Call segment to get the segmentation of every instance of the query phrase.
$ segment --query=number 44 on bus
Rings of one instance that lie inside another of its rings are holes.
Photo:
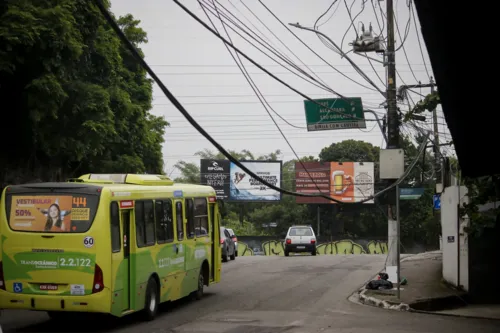
[[[215,190],[209,186],[177,184],[164,175],[114,174],[89,174],[64,182],[41,183],[9,186],[4,189],[0,209],[0,308],[47,311],[52,318],[58,318],[66,312],[87,312],[106,313],[120,317],[140,310],[148,321],[155,318],[160,303],[179,299],[188,296],[199,300],[203,295],[204,287],[220,282],[221,266],[221,249],[219,245],[220,215]]]

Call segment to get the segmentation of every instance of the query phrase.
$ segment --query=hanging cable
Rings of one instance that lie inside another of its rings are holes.
[[[260,0],[259,1],[259,2],[277,21],[284,27],[298,40],[314,54],[327,65],[334,70],[346,78],[358,85],[362,87],[373,91],[377,91],[377,90],[371,87],[365,85],[356,81],[345,74],[341,71],[336,68],[315,51],[306,43],[299,37],[280,19]]]
[[[431,77],[428,70],[423,51],[422,46],[420,39],[420,35],[418,30],[416,17],[415,12],[413,6],[410,6],[410,10],[413,18],[413,21],[415,29],[417,35],[417,39],[419,46],[420,51],[425,69],[426,72],[429,80],[431,79]]]
[[[254,65],[261,70],[283,85],[304,98],[321,107],[335,113],[340,114],[345,117],[356,120],[364,120],[364,118],[361,118],[340,112],[329,107],[325,106],[306,95],[295,88],[294,88],[273,74],[266,69],[244,53],[238,48],[234,45],[218,34],[197,16],[186,7],[177,0],[173,0],[178,6],[182,8],[185,12],[213,34]],[[332,90],[332,92],[348,103],[352,103],[349,99],[336,91]]]
[[[297,56],[280,38],[261,20],[244,2],[245,1],[241,0],[241,4],[262,24],[282,45],[300,62],[312,73],[326,86],[328,86],[314,71]],[[219,3],[217,0],[216,1]]]
[[[272,57],[242,35],[231,26],[227,26],[232,30],[239,36],[262,53],[275,62],[292,73],[300,78],[321,89],[334,93],[332,89],[319,81],[284,57],[265,41],[264,40],[264,44],[249,33],[233,20],[223,13],[220,14],[225,17],[225,19],[232,23],[235,27],[241,30],[251,38],[275,55],[283,61],[292,67],[297,71],[301,73],[307,77],[307,79],[303,77],[299,74],[292,71]],[[215,17],[218,15],[214,12],[215,8],[211,7],[209,3],[208,8],[204,0],[204,7]],[[249,28],[237,18],[235,19],[241,22],[247,29]]]
[[[353,18],[351,12],[353,6],[356,1],[357,0],[353,0],[353,2],[350,8],[347,5],[347,1],[345,0],[344,1],[351,23],[348,28],[344,34],[340,44],[340,48],[342,52],[343,47],[343,43],[346,36],[350,30],[352,26],[355,29],[356,39],[359,38],[359,35],[355,25],[355,21],[364,10],[365,8],[365,4],[368,0],[361,0],[362,2],[361,9],[359,13]]]

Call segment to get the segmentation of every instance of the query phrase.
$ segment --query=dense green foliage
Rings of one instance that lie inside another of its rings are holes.
[[[495,207],[488,209],[481,209],[486,204],[496,202],[500,200],[500,177],[496,175],[478,178],[470,178],[466,177],[461,180],[459,169],[458,161],[452,158],[451,165],[455,174],[468,189],[468,198],[469,202],[460,207],[460,217],[469,219],[469,225],[465,230],[472,236],[479,237],[489,228],[494,228],[500,214],[500,207]],[[426,111],[432,112],[437,106],[441,104],[439,93],[436,91],[425,96],[425,98],[417,103],[412,110],[405,115],[404,121],[410,121],[412,115],[424,113]]]
[[[1,123],[0,138],[4,148],[0,154],[0,184],[45,180],[59,180],[89,172],[114,172],[161,173],[163,166],[161,148],[166,121],[149,113],[152,97],[152,82],[106,23],[98,9],[89,0],[47,0],[43,1],[11,0],[0,5],[0,97],[4,105],[5,115]],[[147,42],[147,35],[139,26],[139,22],[129,15],[118,19],[119,25],[136,47]]]
[[[282,202],[275,204],[247,203],[243,204],[225,203],[224,208],[226,215],[224,223],[239,231],[239,235],[256,235],[269,234],[281,236],[291,224],[310,224],[317,228],[317,205],[295,204],[295,197],[284,195]],[[431,165],[433,159],[432,155],[425,158],[420,157],[417,165],[402,185],[410,187],[422,187],[426,189],[424,195],[418,200],[401,201],[401,228],[402,238],[407,244],[413,242],[424,243],[430,246],[437,246],[440,230],[440,226],[434,221],[432,207],[432,189],[434,185],[432,178]],[[386,205],[377,200],[376,204],[343,205],[335,211],[335,205],[320,205],[320,233],[327,238],[331,235],[337,238],[347,237],[352,238],[360,237],[385,239],[387,232]],[[341,142],[332,144],[322,149],[318,157],[310,156],[302,158],[303,161],[338,161],[375,162],[376,186],[376,192],[387,185],[378,179],[378,172],[379,148],[363,141],[346,140]],[[177,168],[182,172],[178,180],[198,183],[200,178],[199,163],[189,163],[182,161],[177,164]],[[295,190],[295,160],[283,162],[283,187],[289,190]],[[241,160],[281,160],[281,152],[277,151],[265,156],[255,156],[248,151],[230,152]],[[418,152],[416,144],[422,141],[418,137],[415,144],[408,138],[403,138],[402,145],[405,149],[408,165],[414,160]],[[201,158],[213,159],[217,158],[224,159],[222,155],[206,150],[195,154]],[[277,222],[278,227],[273,230],[266,229],[261,226],[270,222]]]

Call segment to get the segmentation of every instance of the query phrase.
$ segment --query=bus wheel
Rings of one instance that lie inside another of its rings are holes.
[[[159,298],[157,282],[154,278],[150,278],[147,285],[145,302],[144,315],[144,320],[150,321],[155,318],[158,311]]]
[[[200,271],[198,279],[198,288],[196,292],[195,293],[195,299],[197,300],[201,300],[202,296],[203,298],[204,290],[204,282],[203,269],[200,269]]]

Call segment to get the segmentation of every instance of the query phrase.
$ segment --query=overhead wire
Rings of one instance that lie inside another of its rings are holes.
[[[398,25],[396,15],[394,15],[394,19],[396,23],[396,28],[398,32],[398,34],[401,40],[401,45],[395,49],[395,51],[396,53],[399,49],[404,48],[404,45],[409,35],[411,22],[411,14],[409,11],[409,15],[407,23],[405,29],[405,35],[402,39],[399,28],[399,23]],[[411,6],[411,0],[409,0],[408,3],[408,8],[412,7]]]
[[[381,20],[384,24],[387,19],[387,17],[383,10],[381,6],[379,4],[379,10],[382,17],[382,20]],[[404,85],[407,85],[405,81],[400,74],[400,71],[396,69],[396,74],[401,81]],[[382,32],[385,27],[385,24],[384,27],[380,27],[380,24],[377,18],[377,23]],[[399,29],[397,24],[395,24],[398,31],[399,33]],[[415,76],[412,69],[409,70],[412,71],[413,76],[415,77]],[[409,104],[410,100],[410,98],[409,100],[407,96],[408,102]],[[411,67],[410,63],[408,62],[409,67]],[[374,11],[375,11],[375,7],[373,6]],[[378,18],[376,14],[375,12],[375,16]],[[373,0],[372,1],[372,6],[373,4]],[[385,21],[384,19],[385,17]]]
[[[338,4],[336,8],[332,13],[328,19],[322,25],[329,21],[333,16],[338,9],[340,5],[340,1],[338,0],[334,0],[323,14],[318,17],[313,26],[314,30],[318,30],[321,25],[319,26],[317,25],[319,21],[322,17],[328,13],[335,3],[339,3]],[[341,53],[329,44],[327,40],[322,36],[318,33],[316,32],[315,34],[319,39],[325,46],[333,51],[338,54],[341,55]]]
[[[247,21],[258,33],[272,44],[274,45],[274,44],[269,37],[260,30],[251,20],[247,18],[239,8],[230,0],[228,0],[229,4],[238,11],[238,13],[246,19]],[[291,57],[290,57],[286,54],[282,52],[282,54],[286,57],[291,61],[292,61]],[[304,64],[306,67],[308,66]],[[241,0],[240,3],[241,1],[243,5],[243,3]]]
[[[262,24],[285,48],[300,62],[312,73],[326,86],[328,86],[325,81],[324,81],[307,65],[279,38],[254,12],[245,4],[243,0],[240,0],[241,4]]]
[[[322,18],[328,13],[333,6],[334,4],[338,2],[338,0],[334,0],[329,6],[325,12],[318,17],[313,26],[315,30],[318,30],[318,23],[321,19]],[[332,15],[330,18],[332,17],[335,12],[335,10]]]
[[[191,124],[199,132],[208,140],[229,160],[249,174],[249,175],[268,187],[281,193],[295,196],[308,197],[320,197],[342,204],[346,203],[329,196],[321,194],[308,194],[295,192],[286,190],[272,184],[260,177],[249,169],[242,163],[235,158],[227,151],[203,129],[168,89],[154,72],[132,43],[123,32],[118,25],[102,2],[102,0],[94,0],[94,2],[101,12],[105,19],[121,40],[131,52],[134,57],[153,79],[173,104]],[[397,186],[411,170],[418,160],[418,156],[412,166],[403,173],[402,177],[386,188],[358,202],[357,204],[369,201],[379,196]],[[194,15],[191,11],[178,2],[178,0],[173,1],[180,6],[189,14]],[[425,149],[425,143],[421,146]],[[422,152],[420,150],[419,156]]]
[[[284,118],[277,112],[274,110],[263,96],[260,90],[255,83],[246,69],[240,57],[236,52],[235,56],[227,45],[223,43],[228,52],[231,56],[239,68],[252,89],[259,100],[270,117],[289,146],[293,151],[293,148],[279,126],[274,119],[265,104],[281,119],[290,126],[296,128],[302,129],[307,128],[293,125]],[[227,36],[230,42],[232,43],[232,40],[226,28],[225,24],[220,15],[217,7],[214,0],[211,0],[214,6],[218,17]],[[216,31],[219,33],[214,23],[211,19],[208,13],[204,7],[200,4],[207,17]]]
[[[375,15],[376,21],[380,31],[380,34],[379,34],[384,40],[383,35],[384,37],[385,20],[382,19],[382,26],[380,23],[376,9],[374,4],[375,3],[373,2],[377,0],[371,0],[371,4]]]
[[[263,0],[259,0],[259,2],[270,14],[298,40],[307,48],[321,60],[328,66],[346,78],[353,82],[362,87],[373,91],[377,91],[377,90],[371,87],[365,85],[351,78],[335,67],[326,60],[314,50],[306,43],[295,33],[267,6],[261,1]]]
[[[412,7],[414,6],[410,6],[411,16],[412,14],[415,30],[417,35],[417,39],[419,46],[420,51],[422,58],[424,64],[425,70],[429,79],[429,81],[431,77],[428,70],[424,55],[421,42],[420,39],[420,35],[418,30],[416,17],[414,8]]]
[[[263,42],[260,41],[251,34],[245,29],[242,28],[240,24],[236,23],[233,19],[229,18],[226,13],[220,13],[227,21],[231,22],[234,26],[242,31],[247,35],[272,53],[297,71],[301,73],[303,76],[291,70],[279,62],[238,32],[236,29],[228,25],[228,27],[244,40],[272,60],[295,75],[303,79],[313,85],[321,89],[334,93],[334,92],[331,88],[320,82],[315,78],[287,59],[281,54],[272,46],[257,35]],[[216,18],[216,14],[212,11],[215,9],[208,4],[208,9],[206,0],[202,0],[205,7]],[[229,11],[229,14],[233,16],[238,21],[247,29],[249,28]],[[306,76],[307,78],[302,77]]]
[[[289,89],[293,91],[304,98],[321,107],[332,112],[343,115],[343,117],[358,120],[364,120],[364,118],[358,118],[358,117],[343,113],[321,104],[298,90],[282,80],[259,64],[254,60],[247,55],[238,48],[212,29],[202,20],[195,14],[177,0],[173,0],[177,5],[206,29],[208,30],[215,36],[221,40],[242,56],[247,60],[274,79]],[[351,102],[348,98],[337,92],[332,89],[332,92],[338,96],[342,99],[351,104]]]
[[[404,55],[409,66],[409,68],[416,82],[419,82],[410,64],[410,63],[406,49],[404,45],[409,34],[411,19],[411,13],[409,13],[409,16],[405,30],[405,35],[404,40],[401,34],[397,18],[397,15],[394,15],[395,24],[397,32],[399,37],[402,41],[400,46],[393,52],[396,52],[402,48]],[[409,3],[409,7],[411,7],[411,0]]]
[[[342,52],[344,40],[351,28],[351,27],[355,29],[354,30],[356,35],[356,39],[359,38],[359,35],[355,25],[355,21],[362,13],[364,11],[367,0],[361,0],[362,3],[360,12],[353,18],[351,12],[352,8],[357,0],[353,0],[353,1],[350,8],[348,7],[347,2],[348,1],[344,0],[344,3],[350,19],[351,23],[348,28],[345,32],[342,38],[340,45],[340,49]]]

